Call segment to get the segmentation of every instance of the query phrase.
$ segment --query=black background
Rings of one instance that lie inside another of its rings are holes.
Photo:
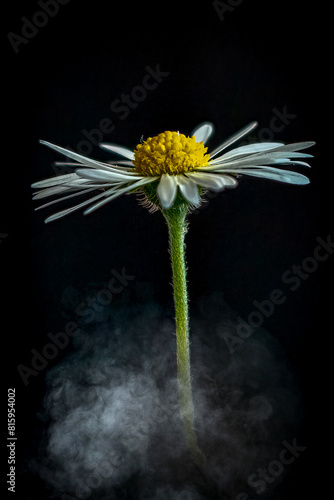
[[[111,118],[116,128],[102,139],[133,148],[141,139],[170,129],[188,133],[200,122],[208,120],[215,124],[216,132],[209,145],[213,147],[252,120],[259,121],[258,133],[270,125],[274,108],[296,116],[272,139],[285,142],[315,139],[310,186],[293,186],[255,179],[243,179],[238,188],[215,197],[191,219],[187,240],[190,296],[193,301],[215,291],[223,291],[226,302],[244,318],[254,308],[252,301],[266,299],[274,288],[282,288],[282,273],[313,254],[317,237],[327,238],[331,231],[332,206],[331,161],[327,148],[331,141],[326,132],[331,114],[330,105],[327,43],[329,8],[299,1],[279,2],[245,0],[226,13],[222,21],[211,1],[157,3],[143,2],[82,2],[72,0],[15,53],[7,36],[10,31],[21,35],[24,15],[30,20],[39,8],[37,2],[20,2],[7,6],[4,35],[3,104],[1,226],[0,256],[2,283],[3,362],[7,387],[16,387],[20,453],[29,447],[44,387],[43,374],[24,386],[16,368],[19,363],[28,364],[31,357],[30,349],[44,346],[46,333],[60,331],[64,324],[62,296],[69,285],[80,291],[87,283],[108,281],[111,269],[125,268],[139,283],[148,283],[149,296],[162,305],[172,307],[166,228],[159,214],[150,214],[131,196],[125,196],[84,218],[80,211],[52,224],[44,225],[44,217],[53,211],[35,212],[29,184],[53,174],[52,162],[62,158],[37,143],[40,138],[74,149],[84,138],[82,131],[96,129],[103,118]],[[305,414],[301,435],[309,449],[291,476],[291,498],[299,498],[312,489],[318,499],[327,478],[325,448],[330,432],[325,423],[328,412],[328,354],[332,332],[330,316],[332,297],[330,259],[319,266],[266,322],[265,327],[279,340],[287,357],[299,375],[305,403]],[[154,69],[157,65],[168,74],[124,120],[110,109],[111,102],[142,84],[147,65]],[[38,485],[31,482],[20,486],[19,478],[17,498],[38,498]],[[90,156],[107,160],[107,154],[94,145]],[[324,469],[318,477],[319,461]]]

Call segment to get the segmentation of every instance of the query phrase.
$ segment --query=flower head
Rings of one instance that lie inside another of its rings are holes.
[[[203,145],[203,142],[197,142],[195,136],[187,137],[183,134],[167,131],[155,137],[151,137],[141,144],[138,144],[134,152],[134,158],[133,163],[136,171],[144,175],[152,176],[165,174],[172,175],[179,175],[194,171],[200,167],[207,166],[210,159],[210,155],[206,153],[208,148]]]
[[[253,122],[208,153],[205,144],[212,134],[214,129],[212,123],[206,122],[197,127],[190,136],[171,131],[164,132],[137,145],[134,151],[114,144],[102,143],[100,147],[127,159],[116,162],[108,163],[94,160],[65,148],[44,141],[40,142],[75,161],[60,163],[73,168],[73,172],[34,183],[32,187],[40,190],[34,194],[34,200],[61,194],[65,195],[41,206],[41,208],[81,195],[96,192],[93,196],[74,206],[63,210],[47,218],[46,223],[85,207],[84,214],[88,214],[112,200],[123,194],[137,192],[142,189],[147,195],[147,186],[153,186],[160,209],[168,209],[172,207],[178,194],[191,206],[198,206],[200,202],[200,195],[203,188],[218,191],[238,186],[237,176],[245,175],[269,179],[287,183],[303,185],[309,183],[309,179],[304,175],[294,171],[278,169],[277,165],[293,166],[298,165],[309,167],[301,158],[312,157],[300,151],[314,145],[313,141],[285,145],[277,142],[254,143],[236,148],[222,154],[227,148],[253,130],[258,124]]]

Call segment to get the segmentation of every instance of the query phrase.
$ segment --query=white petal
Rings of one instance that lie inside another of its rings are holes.
[[[111,167],[101,162],[93,160],[87,157],[77,153],[71,150],[55,145],[46,141],[41,140],[40,143],[47,146],[64,155],[75,160],[84,165],[95,168],[97,167],[103,169],[109,170]]]
[[[262,166],[253,169],[249,168],[238,169],[238,168],[229,170],[232,173],[241,173],[239,174],[264,178],[292,184],[303,185],[307,184],[311,181],[307,177],[301,174],[296,172],[283,170],[272,167]]]
[[[216,163],[220,161],[233,158],[237,156],[256,153],[264,151],[278,147],[284,145],[283,143],[255,143],[236,148],[232,150],[213,160],[212,163]]]
[[[113,193],[104,200],[102,200],[85,210],[84,215],[87,215],[119,196],[127,192],[129,192],[136,188],[140,187],[145,184],[147,184],[152,182],[157,178],[148,177],[146,177],[134,183],[130,186],[125,187],[123,188],[115,189]]]
[[[135,168],[133,166],[133,162],[129,161],[118,161],[116,166],[114,161],[113,163],[109,161],[107,163],[103,163],[104,167],[104,169],[109,171],[122,173],[125,171],[124,170],[129,173],[136,172]],[[72,168],[76,168],[80,165],[76,162],[54,162],[55,167],[56,166],[67,166]],[[121,165],[127,165],[132,167],[132,169],[127,168],[119,165],[123,164]]]
[[[225,187],[232,188],[234,188],[238,186],[238,182],[236,178],[232,176],[228,175],[223,175],[219,174],[219,177],[223,179],[225,184]]]
[[[115,167],[118,168],[125,168],[120,166],[120,165],[124,165],[132,167],[133,170],[135,171],[133,164],[133,162],[129,160],[118,160],[117,163],[117,165],[115,165],[115,162],[108,161],[107,164]],[[128,171],[129,171],[129,169],[125,169]]]
[[[233,185],[233,182],[227,181],[228,176],[225,176],[217,174],[200,172],[194,172],[190,173],[187,173],[187,177],[191,178],[193,180],[199,185],[206,188],[214,190],[220,190],[224,189],[228,185]]]
[[[306,162],[298,161],[292,161],[290,162],[294,165],[299,165],[304,166],[310,168],[312,167]]]
[[[118,187],[120,183],[115,183],[111,184],[110,182],[104,182],[106,183],[101,182],[93,183],[93,182],[86,179],[80,179],[77,181],[75,181],[67,183],[66,186],[70,188],[75,188],[86,189],[90,188],[101,189],[99,190],[104,189],[114,187],[112,188]]]
[[[199,192],[198,187],[195,182],[188,178],[183,175],[178,175],[177,177],[176,175],[176,180],[183,198],[191,204],[195,206],[198,206],[200,202]]]
[[[205,171],[217,171],[221,172],[230,170],[232,168],[243,168],[254,167],[258,165],[262,166],[266,164],[268,165],[272,164],[283,163],[292,158],[307,158],[313,156],[305,153],[295,152],[287,152],[282,158],[282,151],[277,151],[273,150],[266,153],[260,153],[243,157],[241,158],[229,161],[221,161],[216,163],[210,162],[207,166],[203,167],[199,167],[198,170]]]
[[[257,122],[253,122],[248,125],[235,134],[233,135],[210,153],[211,158],[218,154],[219,152],[233,144],[235,142],[239,140],[250,132],[257,127],[258,123]]]
[[[35,209],[35,210],[39,210],[47,207],[52,205],[77,196],[89,193],[89,192],[96,191],[96,190],[95,186],[94,188],[81,190],[82,191],[77,191],[66,196],[59,198],[56,199],[46,203],[36,208]]]
[[[284,145],[274,150],[277,151],[297,151],[311,147],[316,144],[314,141],[306,141],[302,142],[294,143]]]
[[[214,132],[214,125],[210,122],[204,122],[195,128],[191,134],[191,136],[195,136],[197,142],[201,142],[202,141],[204,145]]]
[[[54,214],[46,219],[45,222],[46,223],[56,220],[65,216],[97,200],[102,198],[108,196],[108,191],[107,191],[97,195],[90,199],[86,200],[83,202],[75,206],[61,211]]]
[[[135,159],[134,158],[134,151],[116,144],[108,143],[100,143],[99,146],[103,149],[110,151],[125,157],[131,160]]]
[[[77,179],[78,177],[76,173],[72,173],[70,174],[66,174],[53,177],[34,183],[30,186],[33,188],[44,188],[58,185],[62,184],[71,180]]]
[[[91,213],[102,206],[108,203],[114,199],[122,195],[124,193],[121,191],[116,191],[111,194],[104,199],[93,205],[84,211],[84,215],[87,215]]]
[[[97,181],[106,182],[117,182],[121,181],[125,182],[128,181],[128,182],[137,178],[139,179],[144,177],[138,175],[135,177],[131,174],[111,172],[95,169],[89,169],[79,168],[75,171],[80,177]]]
[[[293,166],[296,165],[307,166],[305,167],[311,168],[311,166],[307,163],[302,161],[298,161],[285,158],[286,159],[277,159],[272,161],[271,164],[278,164],[283,165],[288,164]]]
[[[74,188],[71,188],[65,185],[66,186],[63,185],[59,186],[53,186],[34,193],[32,198],[33,200],[40,199],[47,197],[52,196],[59,193],[70,192],[74,190]]]
[[[176,195],[177,191],[177,184],[175,176],[171,176],[167,174],[162,174],[157,190],[157,194],[161,204],[163,208],[168,209],[172,206],[175,200]]]

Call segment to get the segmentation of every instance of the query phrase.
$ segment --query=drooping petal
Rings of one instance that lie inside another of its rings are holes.
[[[201,142],[202,141],[204,145],[214,132],[214,125],[210,122],[204,122],[195,128],[191,134],[191,136],[195,136],[197,142]]]
[[[120,191],[115,191],[113,192],[104,199],[96,203],[84,211],[84,215],[87,215],[91,213],[102,206],[108,203],[114,199],[124,194],[123,191],[119,190]]]
[[[187,173],[187,176],[199,185],[206,188],[214,190],[223,190],[226,186],[230,186],[234,185],[233,181],[227,181],[228,176],[225,176],[212,173],[206,173],[202,172],[197,172]]]
[[[134,158],[134,151],[119,145],[111,143],[100,143],[99,146],[101,148],[112,152],[125,157],[131,160],[135,159]]]
[[[212,158],[215,156],[224,149],[225,149],[231,145],[235,142],[239,140],[243,137],[248,134],[257,127],[258,124],[255,120],[245,127],[225,141],[219,146],[211,152],[210,153],[210,157]]]
[[[163,208],[168,209],[172,206],[175,200],[176,195],[177,191],[177,183],[174,175],[171,176],[167,174],[162,174],[159,184],[156,191],[161,204]]]
[[[87,209],[85,210],[84,215],[87,215],[119,196],[127,192],[129,192],[146,184],[153,182],[156,178],[149,177],[145,177],[136,182],[135,182],[129,186],[123,187],[125,188],[120,188],[114,189],[114,192],[107,196],[107,198],[98,202]]]
[[[95,201],[104,197],[108,196],[108,191],[104,191],[106,192],[101,193],[79,204],[67,209],[63,210],[52,215],[45,220],[45,224],[63,217],[79,209],[84,207],[89,204]]]
[[[238,182],[236,178],[234,176],[228,175],[219,174],[219,177],[223,179],[225,184],[225,187],[232,188],[234,188],[238,186]]]
[[[176,181],[179,187],[181,193],[185,200],[189,202],[191,205],[198,206],[200,202],[199,192],[198,187],[195,182],[194,182],[189,178],[188,178],[183,175],[179,175],[177,176],[176,177]]]

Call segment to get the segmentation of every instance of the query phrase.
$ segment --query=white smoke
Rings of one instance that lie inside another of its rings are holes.
[[[31,471],[42,479],[51,491],[50,497],[67,493],[76,499],[201,500],[214,498],[233,499],[247,486],[247,478],[259,465],[271,459],[280,448],[282,440],[287,438],[298,428],[300,416],[298,388],[278,343],[263,329],[259,329],[231,355],[222,336],[222,331],[235,328],[235,315],[225,303],[221,294],[216,293],[192,305],[191,350],[196,430],[200,446],[207,459],[207,465],[200,470],[192,462],[185,445],[179,412],[176,373],[174,321],[169,313],[155,305],[113,305],[110,317],[96,328],[84,333],[71,354],[49,372],[47,378],[48,389],[43,406],[44,435],[29,466]]]

